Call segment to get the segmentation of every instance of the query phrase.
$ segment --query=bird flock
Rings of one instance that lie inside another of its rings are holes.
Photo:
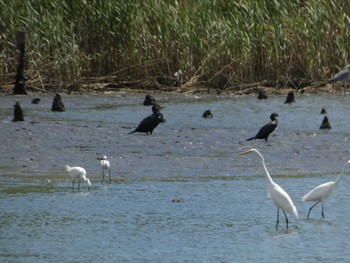
[[[285,217],[286,223],[286,227],[288,230],[288,218],[286,212],[291,215],[296,219],[300,218],[299,217],[298,211],[289,195],[283,188],[273,181],[267,169],[263,155],[257,150],[257,149],[253,148],[249,150],[239,154],[244,155],[252,153],[256,154],[260,157],[262,165],[264,169],[267,182],[268,197],[272,199],[273,202],[277,208],[277,213],[276,230],[278,229],[279,221],[279,210],[281,209]],[[302,197],[302,202],[312,201],[316,203],[310,207],[307,217],[308,220],[312,209],[319,203],[322,202],[322,210],[321,214],[324,219],[324,203],[325,201],[337,187],[344,173],[345,169],[350,162],[349,159],[344,166],[340,174],[335,181],[327,182],[315,187]]]
[[[254,153],[259,157],[264,170],[267,183],[268,197],[271,198],[277,209],[276,231],[278,229],[279,221],[279,213],[282,209],[286,223],[286,227],[288,230],[289,219],[288,221],[287,213],[298,219],[299,217],[298,211],[291,198],[285,190],[273,180],[267,169],[263,155],[257,149],[253,148],[239,154],[244,155]],[[315,202],[310,208],[307,215],[308,220],[312,210],[317,204],[322,203],[321,215],[324,219],[324,204],[327,199],[337,187],[343,175],[346,168],[350,163],[349,159],[344,166],[339,176],[333,181],[321,184],[312,189],[301,198],[302,202]],[[147,94],[143,103],[146,106],[152,106],[152,113],[141,121],[136,128],[128,133],[130,134],[138,132],[142,133],[151,134],[156,127],[161,123],[165,123],[166,121],[161,111],[163,108],[158,104],[153,96]],[[83,167],[75,166],[65,165],[65,169],[72,179],[72,190],[76,189],[75,185],[78,184],[77,188],[80,189],[81,182],[87,183],[89,190],[91,186],[90,179],[86,177],[87,173]],[[256,135],[247,139],[247,141],[255,139],[263,139],[267,141],[269,136],[276,128],[278,124],[278,114],[273,112],[270,116],[270,122],[260,128]],[[106,176],[110,184],[112,181],[111,176],[110,163],[107,158],[107,156],[103,156],[100,160],[101,174],[101,183],[103,184]],[[347,68],[334,76],[329,82],[343,81],[347,82],[350,78],[350,65]],[[59,94],[56,94],[51,109],[53,111],[64,111],[64,104]],[[24,116],[18,101],[14,106],[14,117],[13,121],[24,121]],[[327,116],[325,116],[319,129],[330,129],[331,127]],[[294,92],[289,92],[285,103],[291,103],[295,102]],[[212,112],[208,109],[203,113],[202,117],[208,119],[213,118]],[[267,95],[262,90],[258,90],[258,99],[266,99]],[[32,104],[38,104],[41,100],[37,98],[32,100]],[[322,107],[321,114],[326,114],[326,110]]]

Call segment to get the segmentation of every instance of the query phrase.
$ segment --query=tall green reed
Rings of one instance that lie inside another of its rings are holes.
[[[323,1],[308,1],[300,0],[288,1],[238,0],[234,1],[220,0],[105,0],[62,0],[58,1],[42,0],[13,0],[8,2],[0,1],[1,18],[0,23],[0,76],[14,74],[16,65],[15,30],[24,29],[28,32],[26,55],[28,73],[32,76],[40,75],[46,83],[62,83],[76,81],[83,77],[112,75],[120,80],[129,79],[148,79],[160,75],[172,75],[180,68],[187,79],[205,75],[209,78],[223,72],[233,83],[244,83],[262,80],[285,81],[297,78],[303,78],[311,80],[325,79],[350,62],[350,4],[346,1],[335,0]]]

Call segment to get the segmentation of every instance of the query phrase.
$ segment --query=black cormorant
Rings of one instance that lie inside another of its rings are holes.
[[[295,102],[295,96],[293,91],[290,91],[287,95],[287,97],[285,103],[291,103]]]
[[[18,101],[17,100],[14,106],[14,117],[12,121],[15,122],[20,121],[24,121],[24,115],[22,111],[21,107]]]
[[[206,110],[203,114],[202,117],[205,118],[213,118],[213,115],[210,110]]]
[[[60,112],[61,112],[65,111],[64,104],[60,95],[57,93],[54,98],[51,109],[51,111]]]
[[[327,116],[325,116],[320,127],[320,129],[331,129],[331,127]]]
[[[160,114],[160,106],[156,104],[152,106],[152,111],[153,113],[147,117],[143,119],[137,127],[136,129],[129,133],[130,134],[137,132],[141,132],[149,134],[152,134],[153,130],[157,127],[159,123],[163,123],[166,121],[162,114],[161,112]]]
[[[276,113],[272,113],[270,116],[271,122],[270,122],[262,127],[255,136],[248,139],[247,140],[247,141],[255,139],[264,139],[267,141],[270,134],[274,131],[278,124],[278,121],[276,117],[278,117],[278,114]]]
[[[152,105],[156,104],[156,100],[155,99],[152,95],[148,94],[147,95],[146,93],[145,98],[143,102],[143,105],[146,106]]]
[[[326,114],[327,113],[325,108],[322,108],[320,114]]]
[[[257,89],[258,95],[257,99],[259,100],[266,99],[269,97],[267,96],[265,91],[261,89]]]

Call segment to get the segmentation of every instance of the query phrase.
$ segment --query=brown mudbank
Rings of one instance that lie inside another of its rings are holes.
[[[22,111],[21,107],[18,101],[17,100],[14,106],[14,117],[13,122],[22,121],[24,121],[24,115]]]

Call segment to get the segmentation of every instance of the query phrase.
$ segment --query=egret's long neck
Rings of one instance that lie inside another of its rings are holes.
[[[340,174],[336,179],[334,183],[336,184],[334,185],[338,185],[344,173],[345,169],[348,164],[349,163],[346,163],[343,168],[342,172]]]
[[[265,164],[265,163],[264,159],[262,155],[258,153],[258,154],[261,158],[262,164],[265,171],[266,178],[268,182],[268,184],[272,185],[273,183],[273,181],[269,173]]]

